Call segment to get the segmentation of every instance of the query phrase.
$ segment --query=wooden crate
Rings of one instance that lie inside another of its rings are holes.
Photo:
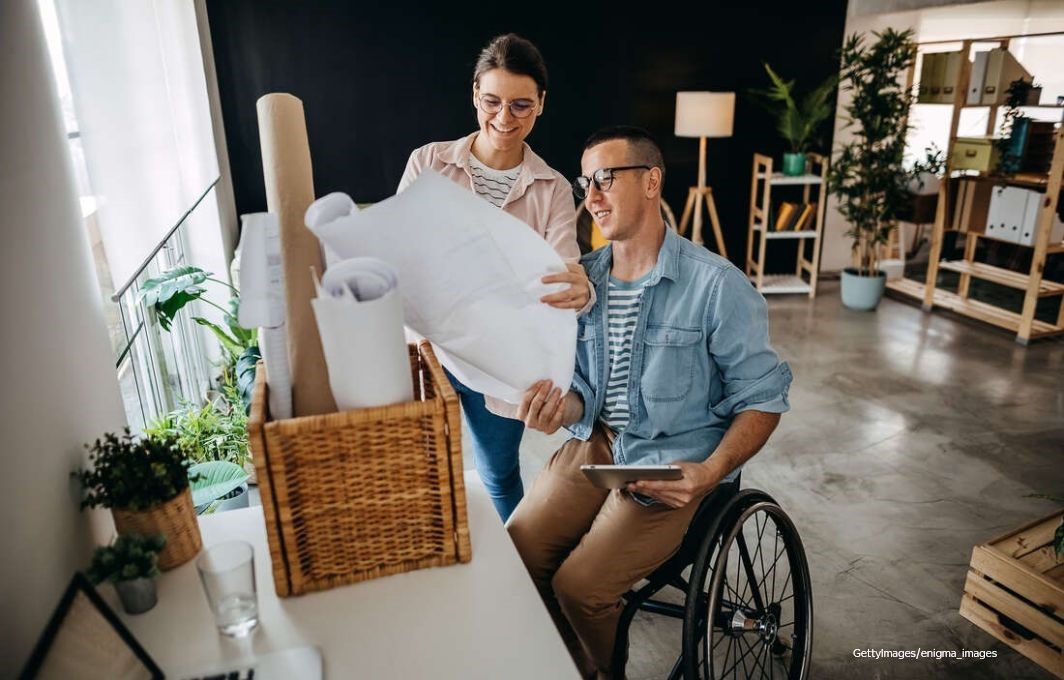
[[[1054,534],[1061,521],[1062,512],[1058,511],[1049,516],[1019,528],[986,543],[974,547],[960,608],[962,616],[1060,678],[1064,678],[1064,555],[1057,556],[1052,545]]]

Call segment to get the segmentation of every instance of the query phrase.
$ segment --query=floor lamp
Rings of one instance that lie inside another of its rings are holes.
[[[696,137],[700,139],[698,185],[690,188],[679,227],[680,235],[686,235],[688,223],[693,214],[694,221],[691,239],[693,243],[702,244],[702,207],[704,203],[708,212],[719,254],[726,258],[727,253],[711,188],[706,186],[706,152],[707,138],[731,137],[733,132],[735,92],[677,92],[675,126],[675,135],[679,137]]]

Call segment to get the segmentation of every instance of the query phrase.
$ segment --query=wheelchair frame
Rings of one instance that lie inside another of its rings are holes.
[[[778,527],[783,523],[796,547],[794,554],[787,548],[788,560],[798,560],[796,577],[805,596],[801,605],[805,619],[798,666],[790,674],[790,680],[798,680],[808,677],[812,642],[812,598],[808,567],[801,541],[793,524],[771,496],[756,489],[740,490],[740,479],[723,485],[702,500],[676,553],[645,579],[646,584],[625,594],[626,603],[619,621],[611,666],[614,677],[623,678],[627,659],[630,625],[638,610],[684,620],[683,646],[668,679],[704,680],[699,671],[698,643],[708,632],[710,606],[716,610],[718,620],[712,622],[714,629],[759,635],[764,642],[771,640],[770,654],[781,656],[792,649],[777,631],[778,619],[762,603],[756,589],[754,597],[762,611],[755,612],[721,595],[719,603],[713,601],[712,593],[702,592],[702,584],[712,579],[714,549],[726,537],[736,537],[747,569],[752,569],[740,524],[757,511],[769,511]],[[651,599],[668,585],[686,593],[683,605]],[[684,578],[683,573],[690,566],[692,570],[690,580]]]

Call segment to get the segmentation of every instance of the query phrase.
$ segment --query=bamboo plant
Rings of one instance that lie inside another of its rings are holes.
[[[907,186],[915,170],[906,170],[903,165],[909,109],[914,99],[913,94],[904,84],[904,75],[915,60],[917,49],[912,30],[899,31],[889,28],[881,32],[872,32],[875,42],[867,43],[863,34],[849,35],[840,51],[842,92],[849,92],[850,100],[846,107],[846,128],[852,129],[852,139],[841,146],[828,174],[829,189],[838,199],[840,212],[851,225],[847,235],[853,239],[855,273],[862,276],[877,276],[879,267],[879,252],[910,200]]]

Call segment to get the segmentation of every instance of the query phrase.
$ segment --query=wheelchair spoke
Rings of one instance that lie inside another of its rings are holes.
[[[764,651],[765,645],[759,641],[755,641],[752,645],[752,650],[754,654],[752,658],[753,669],[761,669],[761,677],[764,677],[765,673],[765,668],[762,662],[761,657]]]
[[[743,662],[753,648],[748,648],[746,652],[743,653],[730,668],[723,673],[722,677],[730,672],[734,672],[737,668],[739,664]],[[741,641],[744,639],[740,636],[739,636],[732,639]],[[745,663],[743,664],[744,671],[746,669]],[[740,651],[743,645],[739,644]]]
[[[739,548],[740,559],[748,580],[747,584],[752,591],[755,606],[759,612],[765,610],[765,604],[762,599],[760,590],[758,587],[758,581],[754,571],[746,541],[741,531],[736,537]]]
[[[726,587],[736,598],[739,602],[734,603],[734,608],[738,609],[740,605],[744,606],[748,608],[750,607],[749,603],[733,588],[731,586],[727,581],[726,576],[724,582]]]
[[[772,569],[772,585],[771,596],[774,602],[775,600],[775,589],[776,577],[775,566],[778,561],[779,557],[778,547],[779,543],[780,533],[778,528],[775,535],[774,552],[774,559]]]

